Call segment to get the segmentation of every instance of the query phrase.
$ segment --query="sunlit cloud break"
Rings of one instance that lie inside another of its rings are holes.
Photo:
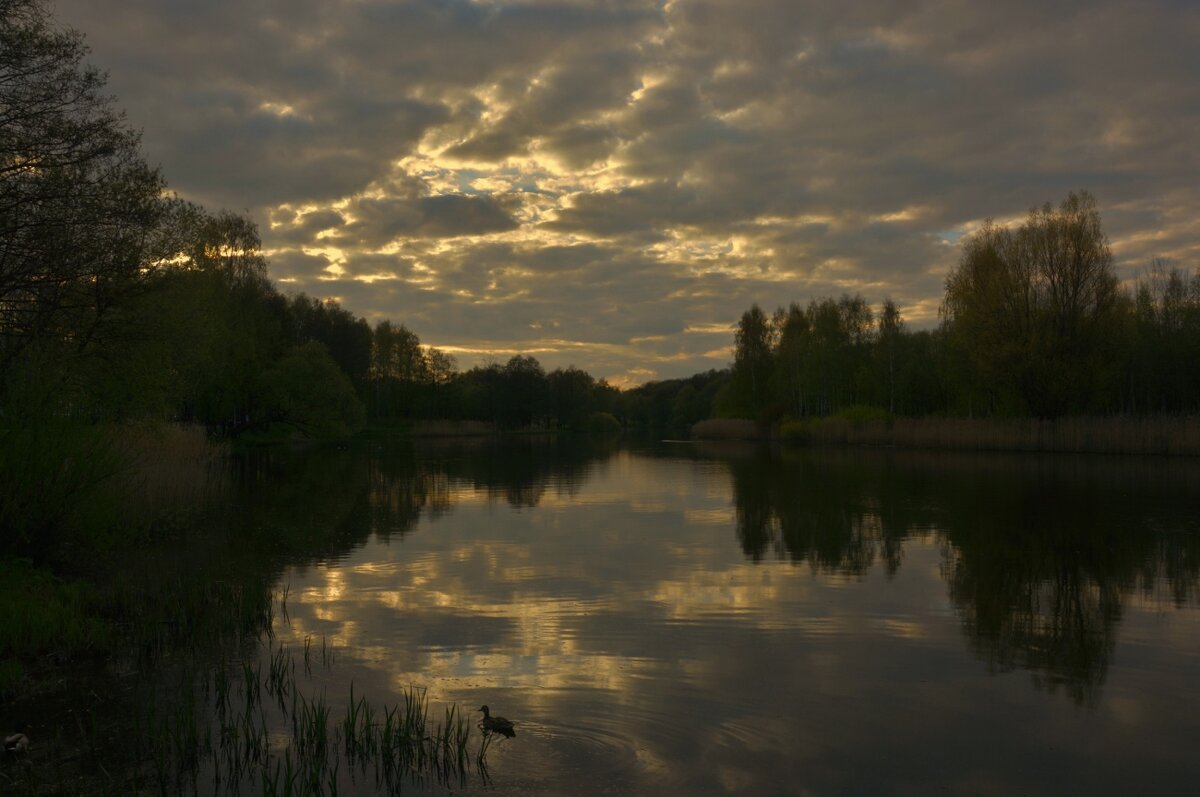
[[[1030,207],[1084,188],[1095,194],[1124,277],[1133,276],[1157,255],[1194,267],[1198,259],[1200,99],[1200,7],[1179,3],[961,4],[866,2],[836,6],[787,0],[627,2],[344,2],[192,3],[131,0],[118,16],[83,0],[59,0],[61,20],[87,32],[96,65],[110,72],[110,87],[144,134],[144,149],[180,194],[214,208],[245,210],[259,222],[274,278],[288,289],[333,298],[372,321],[391,317],[469,365],[515,352],[535,353],[547,367],[571,364],[624,383],[693,373],[727,362],[719,337],[753,301],[765,307],[858,291],[874,304],[891,296],[915,326],[935,324],[937,301],[960,239],[986,218],[1018,218]]]

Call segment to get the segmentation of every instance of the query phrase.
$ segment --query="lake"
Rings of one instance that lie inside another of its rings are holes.
[[[405,782],[404,791],[506,794],[1064,794],[1195,793],[1200,759],[1200,462],[1143,458],[973,454],[517,439],[256,453],[237,459],[230,499],[236,520],[272,564],[268,582],[286,603],[246,656],[266,668],[281,649],[296,657],[306,644],[336,652],[323,667],[306,662],[296,689],[327,696],[335,723],[346,711],[350,690],[380,706],[395,704],[412,688],[425,690],[432,714],[486,705],[516,723],[516,737],[491,740],[485,773]],[[344,764],[338,793],[376,794],[377,782]],[[288,747],[285,719],[267,720],[274,754]],[[482,737],[471,714],[472,751]]]

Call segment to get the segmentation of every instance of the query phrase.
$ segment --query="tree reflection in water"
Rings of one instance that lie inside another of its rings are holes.
[[[1200,535],[1191,497],[1200,493],[1200,464],[1147,459],[830,450],[783,451],[751,446],[671,449],[669,455],[721,461],[731,474],[738,544],[754,562],[773,557],[805,565],[822,574],[862,578],[878,565],[889,578],[902,568],[906,540],[938,541],[942,548],[942,577],[975,653],[995,671],[1028,670],[1042,689],[1063,689],[1080,705],[1094,702],[1104,681],[1122,614],[1133,599],[1193,604],[1200,598]],[[247,496],[239,523],[255,532],[249,536],[295,563],[343,553],[369,538],[404,539],[423,517],[435,518],[453,511],[457,490],[518,507],[536,507],[548,491],[574,496],[594,468],[618,450],[613,442],[523,439],[501,441],[480,438],[424,442],[418,445],[379,446],[366,452],[311,452],[301,455],[266,454],[248,458],[238,481]]]
[[[1200,469],[1193,463],[1122,459],[859,451],[778,452],[760,447],[727,457],[735,494],[738,539],[746,556],[757,561],[771,554],[829,573],[862,577],[877,561],[890,577],[900,568],[905,539],[935,535],[943,547],[943,578],[976,654],[997,672],[1020,668],[1031,672],[1038,686],[1053,691],[1061,687],[1079,704],[1094,703],[1103,684],[1123,610],[1133,598],[1161,599],[1155,585],[1166,583],[1173,603],[1195,602],[1200,581],[1200,537],[1190,497],[1200,493]]]
[[[573,496],[586,479],[590,469],[618,449],[614,441],[601,439],[479,438],[435,439],[348,449],[266,450],[246,453],[235,462],[238,490],[230,514],[243,539],[264,539],[289,561],[300,563],[324,556],[336,557],[372,536],[401,540],[416,528],[421,518],[435,519],[453,511],[455,489],[460,489],[517,507],[536,507],[549,489]]]

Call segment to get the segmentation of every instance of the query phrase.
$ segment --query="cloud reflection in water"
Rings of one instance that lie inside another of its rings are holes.
[[[931,788],[1015,790],[1072,776],[1110,789],[1146,716],[1153,716],[1166,779],[1187,770],[1176,744],[1197,726],[1174,695],[1192,694],[1200,666],[1200,635],[1195,624],[1200,553],[1187,498],[1198,480],[1194,466],[1160,467],[1140,463],[916,454],[729,452],[715,460],[698,451],[555,451],[540,461],[532,443],[501,468],[503,452],[488,444],[476,450],[365,454],[367,478],[341,525],[354,544],[333,561],[284,574],[292,583],[291,634],[335,639],[359,684],[387,696],[416,683],[438,700],[490,704],[517,721],[523,735],[497,756],[498,790],[519,784],[553,792],[578,774],[634,792],[770,792],[805,784],[817,793]],[[1083,775],[1061,762],[1099,751],[1109,757]],[[1114,665],[1121,635],[1136,641],[1132,664]],[[860,766],[868,749],[880,768]],[[1006,763],[1015,757],[1032,763],[1016,770]]]

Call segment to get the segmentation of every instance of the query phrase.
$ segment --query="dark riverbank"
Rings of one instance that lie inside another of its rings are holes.
[[[879,446],[924,449],[1192,456],[1200,455],[1200,416],[1087,417],[1083,416],[1048,420],[1025,419],[905,418],[861,420],[839,417],[786,422],[767,431],[753,421],[734,419],[714,419],[693,425],[692,436],[697,439],[772,439],[790,443],[822,445]]]

